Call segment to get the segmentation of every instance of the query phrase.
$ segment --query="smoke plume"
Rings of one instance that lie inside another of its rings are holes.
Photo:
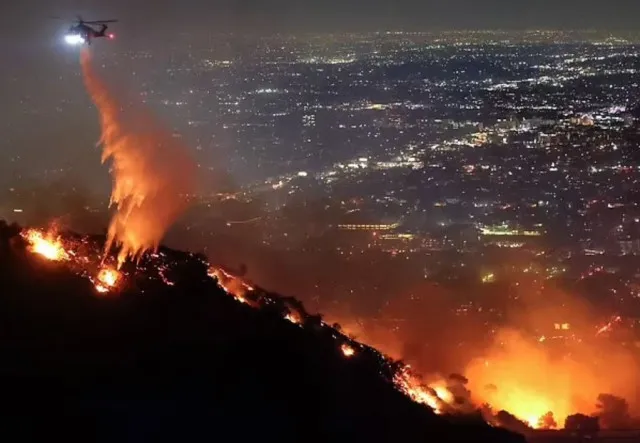
[[[113,181],[110,205],[117,207],[109,226],[105,254],[119,245],[118,260],[120,264],[129,257],[136,261],[144,251],[156,249],[169,227],[186,208],[188,195],[194,191],[196,168],[187,151],[172,135],[159,124],[149,111],[119,99],[107,86],[93,66],[90,54],[87,49],[80,55],[85,85],[100,114],[102,130],[101,144],[103,149],[102,162],[111,161],[111,172]]]

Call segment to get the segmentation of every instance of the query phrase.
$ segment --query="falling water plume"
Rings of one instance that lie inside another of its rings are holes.
[[[110,204],[116,208],[109,225],[105,254],[119,246],[118,260],[119,266],[128,258],[137,261],[145,251],[156,249],[168,229],[186,208],[188,195],[194,191],[196,167],[186,148],[152,116],[151,112],[140,105],[132,106],[119,97],[108,87],[94,68],[89,50],[84,50],[80,56],[85,86],[98,110],[101,119],[102,133],[100,144],[102,148],[102,162],[111,161],[112,188]]]

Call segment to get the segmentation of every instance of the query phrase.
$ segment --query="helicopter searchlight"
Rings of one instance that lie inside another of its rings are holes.
[[[64,37],[65,42],[70,45],[80,45],[84,44],[91,45],[92,40],[95,38],[106,38],[110,40],[114,39],[115,35],[112,33],[107,33],[108,24],[118,22],[114,19],[106,20],[87,21],[83,20],[81,16],[78,16],[76,21],[71,25]],[[58,17],[51,17],[55,19],[62,19]],[[99,25],[99,29],[95,27]]]

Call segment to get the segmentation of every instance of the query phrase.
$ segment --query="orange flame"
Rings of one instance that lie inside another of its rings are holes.
[[[118,101],[93,68],[89,52],[85,49],[80,57],[86,87],[101,116],[102,130],[101,142],[103,147],[102,161],[112,160],[111,173],[113,177],[111,204],[117,207],[109,226],[105,255],[115,246],[121,247],[118,257],[118,268],[128,258],[136,260],[147,250],[155,250],[169,227],[187,206],[186,198],[194,189],[195,166],[185,150],[173,137],[160,127],[147,111],[126,112],[123,104]]]
[[[104,293],[108,292],[116,286],[120,278],[120,274],[117,270],[109,268],[105,268],[100,270],[97,277],[97,281],[94,286],[99,293]]]
[[[445,401],[439,397],[437,392],[435,389],[423,384],[419,377],[412,373],[410,366],[407,365],[400,369],[396,374],[394,378],[394,382],[397,388],[408,396],[414,401],[418,403],[423,404],[429,407],[437,414],[442,414],[445,406]]]
[[[438,398],[448,405],[454,404],[454,397],[452,393],[448,389],[443,381],[438,382],[429,386],[435,391]]]
[[[351,346],[350,345],[345,343],[341,347],[341,349],[345,357],[349,358],[355,354],[355,349]]]
[[[63,246],[61,239],[50,234],[44,234],[42,231],[34,229],[28,229],[23,235],[23,236],[29,244],[29,248],[32,252],[40,255],[51,261],[60,261],[67,260],[69,257]]]
[[[245,297],[246,293],[252,291],[253,287],[241,280],[241,279],[231,275],[219,268],[211,267],[208,272],[209,277],[216,279],[220,287],[227,293],[233,296],[237,300],[243,303],[248,303]]]
[[[299,313],[294,311],[292,311],[287,314],[286,314],[284,318],[292,323],[297,324],[301,324],[302,320]]]

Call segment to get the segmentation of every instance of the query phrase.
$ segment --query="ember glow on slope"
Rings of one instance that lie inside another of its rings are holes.
[[[116,292],[123,276],[113,268],[102,268],[95,277],[88,274],[86,270],[97,263],[92,263],[92,257],[78,253],[78,249],[66,243],[60,237],[37,229],[28,229],[22,233],[22,237],[26,240],[30,251],[48,260],[55,261],[62,261],[61,257],[67,257],[74,266],[70,266],[79,274],[84,275],[93,283],[98,293]],[[409,366],[404,366],[397,372],[393,381],[398,389],[403,392],[415,401],[429,406],[437,413],[442,413],[447,392],[441,388],[439,392],[444,398],[439,398],[437,390],[423,385],[420,378],[412,372]],[[219,268],[210,267],[208,275],[217,281],[218,286],[241,303],[258,308],[262,305],[254,299],[250,299],[249,294],[256,290],[253,286]],[[355,342],[348,342],[346,337],[335,336],[338,341],[337,350],[346,358],[355,358],[359,344]],[[303,314],[292,308],[283,316],[287,320],[303,328],[304,321]],[[158,254],[152,254],[149,258],[153,259]],[[164,284],[172,286],[172,282]],[[94,255],[94,261],[98,260]]]
[[[96,290],[103,293],[108,292],[115,287],[117,283],[120,278],[119,272],[117,270],[109,268],[101,269],[97,276],[97,281],[95,284]]]
[[[125,275],[112,267],[102,265],[98,254],[83,253],[80,245],[87,246],[88,242],[83,240],[76,242],[64,241],[60,235],[37,229],[26,229],[21,234],[27,243],[27,249],[34,254],[53,262],[59,262],[78,274],[87,277],[93,284],[98,294],[116,293]],[[432,388],[423,385],[419,377],[411,372],[410,366],[403,366],[397,372],[393,380],[397,388],[415,401],[429,406],[438,414],[442,413],[445,400],[453,397],[443,386]],[[262,306],[257,299],[249,297],[256,289],[251,285],[217,267],[209,266],[208,276],[215,280],[218,286],[239,302],[257,308]],[[337,342],[337,350],[345,358],[356,358],[357,349],[364,346],[341,335],[333,335]],[[291,307],[282,318],[304,328],[304,315]],[[161,281],[168,286],[174,286],[173,282],[167,280],[163,273],[165,267],[161,262],[152,267],[158,271]],[[152,261],[160,261],[161,254],[146,255]],[[88,270],[96,266],[100,269],[94,277]],[[262,303],[272,303],[267,297],[261,296]],[[323,327],[330,327],[323,322]]]
[[[447,399],[452,400],[453,396],[445,387],[445,382],[440,382],[436,388],[425,385],[420,377],[407,365],[402,365],[394,375],[393,382],[397,389],[402,392],[416,402],[428,406],[437,414],[443,414],[447,408]],[[210,267],[209,276],[216,279],[219,286],[241,303],[247,303],[255,307],[260,307],[260,304],[250,299],[249,295],[255,290],[254,286],[240,278],[229,273],[218,267]],[[354,358],[357,354],[357,348],[364,345],[354,342],[343,342],[340,346],[340,351],[345,358]],[[284,319],[294,324],[302,327],[304,323],[303,315],[291,308],[288,312],[283,315]],[[391,359],[385,358],[391,363]]]
[[[455,380],[438,377],[430,378],[428,383],[409,365],[397,362],[372,348],[350,338],[321,321],[320,327],[331,328],[333,337],[336,341],[336,352],[346,359],[357,359],[362,349],[366,348],[378,354],[393,374],[390,380],[396,388],[414,401],[430,408],[437,414],[474,412],[480,404],[489,404],[494,412],[505,410],[521,420],[531,428],[543,427],[542,417],[551,412],[558,425],[563,426],[565,417],[578,411],[590,414],[600,390],[615,392],[615,379],[605,386],[594,376],[576,363],[565,362],[565,366],[558,366],[538,350],[528,348],[514,337],[502,336],[502,343],[510,343],[514,349],[503,346],[490,355],[491,360],[479,360],[469,365],[467,375],[471,393],[467,404],[460,403],[459,392],[454,385]],[[116,269],[114,264],[102,264],[100,245],[89,246],[86,240],[68,240],[57,234],[36,229],[27,229],[21,234],[27,243],[27,249],[35,255],[69,269],[91,281],[99,296],[108,293],[115,296],[133,274],[126,275]],[[215,267],[205,263],[208,267],[208,276],[213,279],[220,288],[240,303],[258,309],[275,303],[275,297],[219,267]],[[168,286],[175,285],[165,274],[167,267],[162,253],[145,254],[146,271],[141,270],[136,272],[146,272],[150,269],[157,273],[157,280]],[[307,328],[309,314],[287,303],[282,318],[301,328]],[[578,390],[582,390],[585,402],[582,410],[573,397]],[[612,357],[611,363],[618,367],[624,367],[625,359]],[[492,414],[484,417],[492,424],[501,425]],[[487,383],[499,383],[498,389],[486,391]]]

